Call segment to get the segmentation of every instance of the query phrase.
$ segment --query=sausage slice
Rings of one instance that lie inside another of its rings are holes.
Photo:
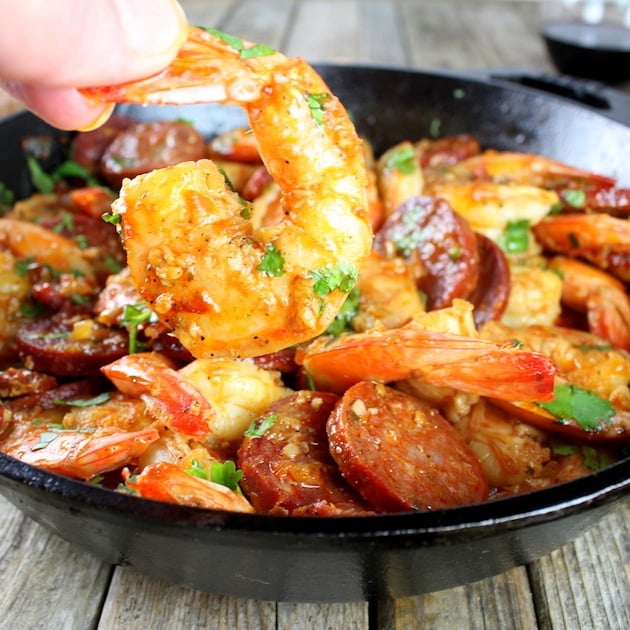
[[[383,385],[364,381],[347,390],[331,415],[327,425],[331,453],[345,478],[376,510],[388,512],[438,509],[485,501],[488,495],[488,484],[478,461],[456,429],[433,408],[416,398]]]
[[[337,395],[308,391],[301,391],[275,402],[265,415],[260,418],[241,444],[238,453],[238,466],[243,473],[241,487],[256,510],[263,513],[319,515],[369,513],[369,509],[345,482],[329,452],[326,430],[326,422],[338,399]]]

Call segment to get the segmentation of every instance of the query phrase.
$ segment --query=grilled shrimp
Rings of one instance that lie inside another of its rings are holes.
[[[184,163],[149,173],[125,182],[113,211],[120,215],[128,263],[137,288],[161,320],[196,357],[260,355],[311,339],[324,331],[333,320],[354,283],[360,265],[371,249],[372,233],[368,212],[366,167],[361,142],[346,111],[315,71],[307,63],[218,32],[191,27],[187,41],[170,67],[154,77],[122,85],[85,90],[89,96],[111,101],[146,104],[216,102],[242,106],[246,110],[263,162],[281,190],[284,220],[277,225],[255,228],[250,221],[250,207],[227,187],[223,174],[208,160]]]

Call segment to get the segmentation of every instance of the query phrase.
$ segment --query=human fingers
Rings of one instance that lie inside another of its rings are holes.
[[[76,130],[82,130],[86,131],[98,127],[108,119],[114,108],[114,104],[88,99],[81,95],[75,88],[41,88],[18,82],[6,82],[0,81],[0,87],[20,101],[36,115],[59,129]]]
[[[160,70],[171,62],[186,38],[186,19],[179,3],[173,0],[36,0],[27,2],[0,2],[0,23],[8,25],[0,42],[0,76],[6,80],[51,88],[73,88],[122,82],[147,76]]]

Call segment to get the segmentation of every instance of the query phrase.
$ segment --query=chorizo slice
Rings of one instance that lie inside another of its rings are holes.
[[[153,121],[145,123],[137,123],[120,132],[108,146],[101,159],[101,168],[104,179],[115,189],[119,189],[124,178],[130,178],[160,168],[186,161],[195,161],[206,157],[207,151],[203,136],[197,129],[183,121]]]
[[[85,168],[94,175],[100,175],[100,166],[102,157],[105,151],[117,135],[137,122],[129,116],[114,114],[101,126],[91,131],[83,132],[78,132],[73,139],[71,144],[70,153],[73,160]]]
[[[475,306],[473,314],[475,323],[478,328],[489,321],[500,319],[507,307],[510,291],[510,272],[509,263],[505,254],[501,248],[489,238],[477,232],[480,265],[478,283],[467,299]]]
[[[86,320],[84,326],[75,326],[73,320],[52,317],[38,319],[23,323],[17,335],[17,345],[19,354],[25,365],[34,370],[57,376],[70,377],[93,376],[100,375],[99,368],[127,354],[129,342],[127,331],[120,329],[114,329]]]
[[[260,512],[282,514],[345,514],[368,513],[368,509],[342,478],[329,451],[326,430],[326,422],[338,399],[336,395],[309,391],[299,391],[274,403],[247,433],[238,451],[238,466],[243,473],[240,486],[256,510]]]
[[[347,390],[329,418],[327,429],[331,453],[346,480],[378,511],[391,512],[438,509],[481,502],[488,498],[488,484],[478,461],[462,437],[450,423],[433,408],[419,399],[381,384],[364,381]]]
[[[442,199],[425,196],[417,196],[409,199],[390,215],[375,236],[373,249],[386,256],[397,255],[410,260],[419,260],[427,271],[418,278],[418,287],[426,294],[428,311],[449,306],[455,298],[466,298],[477,284],[479,272],[479,256],[476,235],[466,220],[455,212],[448,202]]]

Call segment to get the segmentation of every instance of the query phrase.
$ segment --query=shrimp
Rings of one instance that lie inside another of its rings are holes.
[[[182,377],[167,358],[157,353],[137,353],[131,355],[127,355],[101,368],[101,370],[121,392],[142,398],[147,406],[148,412],[158,421],[181,433],[201,440],[211,434],[211,423],[216,414],[203,395]]]
[[[458,175],[459,179],[464,180],[490,181],[501,183],[523,184],[546,188],[556,188],[568,185],[591,185],[600,188],[606,188],[611,186],[616,182],[613,178],[575,167],[540,155],[518,152],[502,152],[494,150],[489,150],[460,161],[452,168],[452,172]]]
[[[6,248],[18,259],[30,259],[40,264],[48,265],[57,271],[79,274],[90,278],[94,278],[94,270],[91,264],[87,261],[84,253],[75,242],[64,236],[30,221],[25,221],[5,217],[0,219],[0,246]]]
[[[479,461],[490,485],[496,487],[513,486],[524,483],[528,479],[541,473],[545,464],[550,460],[550,449],[544,445],[548,435],[541,430],[523,422],[518,418],[491,404],[482,398],[463,419],[456,423],[456,428],[465,440]]]
[[[127,476],[126,483],[127,487],[142,497],[159,501],[209,509],[216,509],[236,512],[253,513],[254,509],[246,498],[236,491],[217,483],[191,475],[177,465],[167,462],[161,462],[147,466],[139,475]]]
[[[445,199],[457,213],[466,219],[474,231],[482,234],[497,243],[501,243],[509,223],[517,221],[526,221],[531,225],[535,225],[544,218],[559,200],[556,192],[524,184],[503,184],[485,181],[476,181],[464,183],[446,182],[432,183],[429,194]],[[531,246],[535,246],[535,240],[530,238]]]
[[[493,402],[529,423],[555,433],[562,433],[588,442],[611,442],[628,441],[630,435],[630,355],[625,351],[612,348],[606,341],[588,332],[559,327],[543,326],[531,326],[515,330],[496,322],[488,322],[481,331],[481,337],[499,343],[504,343],[517,338],[522,347],[547,356],[557,368],[557,382],[569,396],[571,388],[575,387],[592,402],[594,397],[599,398],[607,412],[603,416],[600,408],[582,423],[573,417],[559,418],[533,401],[518,401],[516,397],[511,401],[497,400]],[[606,410],[606,400],[610,405]]]
[[[467,336],[422,329],[409,325],[391,330],[375,330],[365,333],[349,334],[332,341],[322,338],[296,352],[296,361],[303,366],[314,381],[317,388],[340,393],[363,379],[388,383],[413,378],[431,385],[446,386],[482,395],[510,400],[549,400],[552,396],[556,368],[550,360],[537,353],[523,352],[507,345],[500,346],[489,341]]]
[[[121,217],[123,238],[134,283],[161,321],[168,326],[192,354],[199,358],[221,355],[236,357],[261,355],[308,340],[325,331],[339,311],[371,246],[372,232],[368,210],[366,168],[361,142],[346,111],[315,71],[305,62],[218,32],[190,27],[189,36],[174,62],[163,72],[147,79],[116,86],[85,89],[84,94],[109,101],[145,104],[215,102],[244,107],[263,162],[282,191],[284,219],[280,224],[255,229],[248,218],[250,209],[227,187],[222,173],[209,161],[190,162],[148,173],[125,183],[112,210]]]
[[[562,279],[562,300],[564,304],[578,311],[586,313],[590,332],[609,341],[617,348],[630,350],[630,299],[622,282],[604,271],[584,262],[564,256],[556,256],[549,261],[549,267],[558,271]]]
[[[546,217],[533,227],[536,238],[547,250],[584,259],[611,273],[626,282],[630,280],[630,221],[605,214],[564,213]]]
[[[382,154],[376,163],[377,182],[385,217],[392,215],[407,199],[421,195],[424,188],[424,179],[419,164],[419,156],[414,145],[409,141],[404,141],[392,147]]]
[[[150,444],[160,438],[157,428],[149,427],[136,431],[123,431],[114,427],[101,427],[90,430],[65,430],[44,426],[40,426],[7,438],[0,445],[1,451],[24,462],[55,473],[78,479],[86,480],[103,473],[118,469],[130,463],[144,452]]]

